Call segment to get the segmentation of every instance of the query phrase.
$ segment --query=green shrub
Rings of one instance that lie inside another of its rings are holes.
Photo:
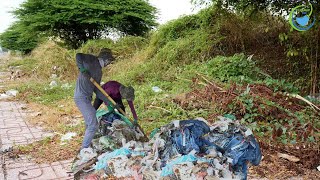
[[[223,82],[232,81],[239,81],[237,82],[245,81],[259,80],[259,76],[260,69],[256,67],[254,60],[253,62],[250,56],[248,59],[244,54],[239,54],[231,57],[227,57],[219,56],[208,61],[207,64],[207,73],[214,78],[218,79]]]

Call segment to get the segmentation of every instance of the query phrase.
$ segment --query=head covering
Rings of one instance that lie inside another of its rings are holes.
[[[114,58],[110,49],[106,48],[102,48],[100,51],[99,56],[98,54],[98,59],[102,59],[104,62],[104,66],[108,65],[109,64],[113,61],[114,61],[115,58]]]
[[[133,101],[135,98],[134,92],[134,88],[131,86],[127,87],[123,85],[121,85],[119,89],[120,91],[120,93],[122,97],[123,98],[129,101]]]

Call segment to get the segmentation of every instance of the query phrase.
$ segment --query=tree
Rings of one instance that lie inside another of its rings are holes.
[[[24,53],[28,53],[37,46],[37,45],[41,40],[40,34],[36,34],[31,31],[29,27],[24,24],[20,22],[16,22],[8,28],[5,32],[0,35],[0,42],[1,46],[7,49],[12,50],[20,51]]]
[[[317,0],[294,0],[296,1],[288,0],[191,0],[191,2],[197,6],[206,5],[211,5],[212,3],[223,8],[230,8],[235,9],[239,12],[244,13],[242,12],[253,14],[256,12],[266,10],[271,11],[277,14],[280,14],[285,13],[289,14],[290,10],[295,7],[302,4],[311,3],[314,7],[314,9],[319,9],[320,5]]]
[[[97,39],[104,35],[116,30],[125,35],[143,35],[156,25],[155,18],[156,9],[150,5],[147,1],[143,0],[61,0],[28,0],[22,4],[20,8],[14,11],[14,13],[20,21],[27,25],[36,32],[43,32],[50,36],[57,37],[61,39],[68,45],[73,48],[77,48],[86,41],[92,39]]]

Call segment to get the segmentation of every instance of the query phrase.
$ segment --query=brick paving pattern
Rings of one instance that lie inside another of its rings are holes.
[[[24,156],[14,159],[7,156],[3,153],[6,150],[15,145],[23,145],[31,143],[52,135],[52,133],[45,132],[41,128],[32,126],[24,121],[26,113],[20,108],[24,105],[14,102],[0,101],[0,161],[1,165],[0,170],[0,180],[29,180],[33,179],[40,180],[48,180],[59,179],[63,180],[68,179],[73,179],[73,175],[68,173],[71,164],[70,160],[51,163],[52,164],[35,164],[32,160]]]

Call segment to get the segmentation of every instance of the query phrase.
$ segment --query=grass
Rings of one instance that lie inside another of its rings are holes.
[[[17,87],[17,90],[23,93],[19,94],[18,98],[24,100],[39,103],[44,105],[59,106],[59,102],[60,100],[64,100],[71,101],[73,98],[74,86],[75,82],[70,83],[66,82],[56,81],[58,85],[53,87],[50,86],[50,81],[35,81],[29,81]]]
[[[252,21],[248,22],[240,21],[238,17],[222,12],[217,13],[215,9],[202,10],[199,14],[184,17],[161,26],[157,31],[151,33],[149,37],[144,38],[128,36],[115,42],[108,40],[100,40],[88,41],[84,46],[77,50],[67,50],[50,41],[43,44],[36,48],[29,57],[24,60],[11,62],[10,66],[20,66],[25,72],[32,72],[31,78],[18,81],[17,89],[21,92],[17,99],[29,102],[32,109],[43,112],[41,116],[31,117],[31,122],[40,124],[50,130],[63,134],[70,131],[77,132],[79,136],[72,143],[72,153],[80,146],[80,140],[83,134],[84,128],[82,119],[77,119],[79,124],[73,125],[72,120],[80,114],[73,102],[73,94],[76,77],[78,72],[74,58],[76,52],[91,53],[97,55],[101,47],[111,48],[118,60],[104,70],[103,81],[116,80],[126,85],[130,85],[135,88],[136,96],[135,105],[141,126],[148,133],[154,129],[175,119],[190,119],[198,117],[206,118],[211,113],[209,109],[193,108],[184,109],[175,102],[177,98],[185,100],[185,94],[193,90],[195,84],[203,87],[209,82],[206,80],[214,80],[225,86],[229,86],[231,81],[238,83],[264,83],[274,87],[274,91],[300,92],[292,84],[274,79],[269,76],[260,69],[255,62],[250,60],[245,54],[235,54],[243,51],[250,52],[251,44],[255,39],[262,40],[266,37],[273,39],[279,36],[275,33],[278,26],[270,29],[271,33],[266,35],[264,31],[265,26],[255,26]],[[59,136],[31,145],[30,149],[24,150],[40,158],[37,153],[51,154],[56,150],[57,152],[64,151],[65,147],[59,146]],[[57,74],[58,87],[49,88],[51,74]],[[231,17],[239,25],[241,32],[227,19]],[[60,86],[66,83],[72,84],[69,89],[65,89]],[[156,86],[163,90],[157,93],[151,89]],[[210,109],[220,115],[228,112]],[[301,113],[299,116],[314,116]],[[264,35],[259,35],[260,31]]]

